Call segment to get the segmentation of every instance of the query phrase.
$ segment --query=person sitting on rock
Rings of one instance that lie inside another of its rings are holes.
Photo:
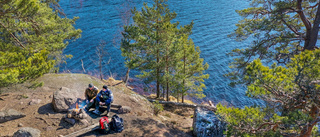
[[[113,101],[113,94],[110,89],[109,89],[105,84],[102,89],[98,94],[96,98],[96,110],[92,112],[96,114],[100,114],[100,113],[99,109],[104,111],[103,112],[101,115],[106,115],[107,117],[110,111],[111,104]],[[105,105],[107,108],[106,112],[105,110]]]
[[[94,86],[94,85],[90,83],[88,88],[86,88],[85,93],[86,102],[87,106],[85,108],[86,111],[89,111],[90,108],[95,108],[96,100],[97,99],[95,99],[98,93],[98,88]]]

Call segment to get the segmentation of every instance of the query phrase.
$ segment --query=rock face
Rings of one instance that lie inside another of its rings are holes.
[[[13,109],[8,109],[10,110],[1,111],[0,114],[0,123],[4,123],[4,122],[20,118],[27,116],[21,112],[17,111]]]
[[[218,119],[217,115],[215,115],[215,113],[207,109],[199,107],[198,106],[195,110],[194,114],[193,125],[193,134],[197,137],[223,137],[223,131],[227,130],[226,129],[226,123],[223,122]]]
[[[70,89],[65,87],[63,87],[59,90],[55,92],[54,92],[53,96],[53,100],[52,101],[53,107],[56,112],[67,112],[70,107],[75,104],[79,97],[79,93],[75,90]]]
[[[17,132],[14,133],[13,137],[40,137],[40,132],[41,134],[40,130],[29,127],[22,127],[24,128],[20,128]]]

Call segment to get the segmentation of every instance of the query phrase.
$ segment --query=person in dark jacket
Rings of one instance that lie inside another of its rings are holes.
[[[104,85],[101,91],[97,94],[96,101],[96,110],[92,112],[96,114],[100,114],[100,111],[98,110],[105,110],[104,108],[106,105],[107,109],[107,113],[103,112],[102,115],[107,115],[107,117],[109,112],[110,112],[111,103],[113,102],[113,94],[109,88],[105,85]]]
[[[89,111],[90,108],[95,108],[96,100],[97,99],[95,99],[98,93],[98,88],[94,86],[94,85],[90,83],[88,87],[87,89],[86,87],[85,94],[86,102],[87,106],[85,108],[86,111]]]

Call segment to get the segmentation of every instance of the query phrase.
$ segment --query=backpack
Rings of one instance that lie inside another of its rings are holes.
[[[119,116],[115,114],[114,116],[113,114],[110,124],[111,131],[112,130],[118,133],[122,132],[124,130],[123,119],[119,117]]]
[[[105,116],[103,117],[99,120],[100,127],[100,131],[105,134],[109,132],[110,131],[110,127],[108,119],[109,118]]]

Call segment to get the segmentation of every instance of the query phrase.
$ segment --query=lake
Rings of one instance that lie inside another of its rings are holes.
[[[228,65],[233,59],[226,54],[235,48],[244,48],[250,44],[250,40],[238,42],[228,37],[236,28],[235,24],[242,18],[234,11],[249,7],[249,2],[246,0],[168,0],[169,10],[177,12],[177,17],[174,22],[179,21],[181,25],[189,24],[192,20],[194,23],[193,33],[191,36],[196,46],[200,46],[201,56],[210,66],[206,73],[210,74],[210,78],[205,82],[207,88],[203,90],[207,97],[200,99],[193,99],[199,103],[210,100],[216,103],[221,102],[238,107],[242,107],[246,105],[251,105],[255,103],[260,104],[261,102],[245,96],[246,86],[240,86],[233,88],[229,86],[230,80],[222,75],[231,71]],[[119,41],[118,37],[120,33],[122,20],[121,13],[126,5],[134,6],[140,11],[144,1],[152,4],[151,0],[146,1],[136,0],[127,4],[125,0],[63,0],[59,2],[67,17],[71,18],[75,16],[81,17],[77,21],[75,27],[82,30],[82,37],[70,43],[63,53],[73,55],[73,58],[67,60],[67,64],[63,64],[60,68],[61,72],[83,73],[82,61],[87,74],[98,75],[98,65],[92,63],[98,58],[94,57],[96,48],[102,40],[106,42],[106,47],[108,54],[104,59],[108,61],[111,56],[110,64],[104,66],[104,75],[109,76],[111,75],[117,79],[122,79],[125,75],[126,69],[124,65],[124,59],[121,54],[118,44],[114,44]],[[131,81],[137,92],[141,92],[143,85],[134,75],[138,73],[137,71],[131,71],[130,75]]]

